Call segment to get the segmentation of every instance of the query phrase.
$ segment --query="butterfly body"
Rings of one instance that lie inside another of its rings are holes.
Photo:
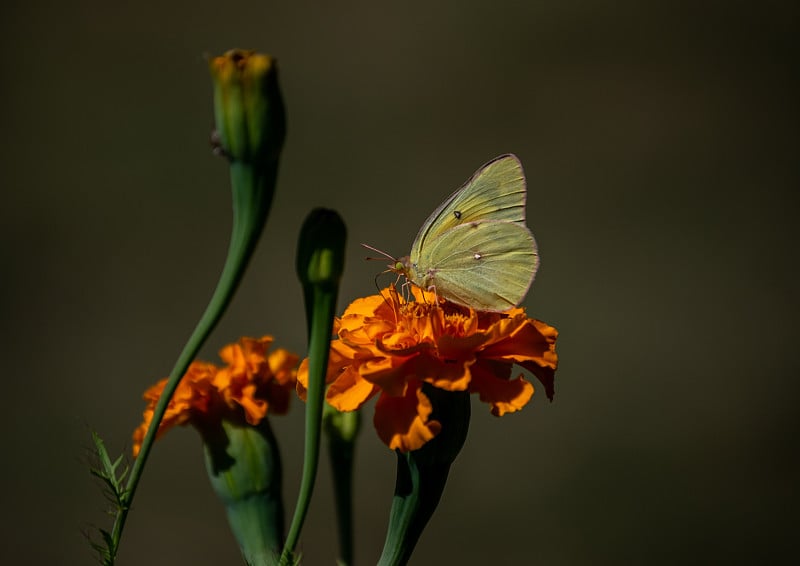
[[[507,154],[498,157],[481,167],[465,184],[446,199],[428,218],[415,238],[409,256],[399,259],[393,269],[421,288],[434,290],[438,295],[458,304],[485,311],[503,311],[516,306],[522,301],[534,278],[539,262],[535,239],[525,223],[526,185],[521,164],[515,155]]]

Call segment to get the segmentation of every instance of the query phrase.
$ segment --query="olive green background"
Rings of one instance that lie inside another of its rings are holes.
[[[240,294],[202,352],[206,360],[239,335],[274,334],[279,345],[303,352],[305,329],[293,258],[298,227],[312,206],[335,207],[349,225],[348,260],[339,306],[371,292],[381,264],[363,261],[362,241],[402,256],[428,213],[482,163],[506,151],[519,155],[529,180],[528,220],[541,248],[542,266],[526,303],[529,313],[558,327],[560,366],[553,404],[540,391],[522,412],[496,419],[475,399],[470,436],[411,564],[777,564],[796,551],[798,452],[797,264],[798,114],[796,18],[792,2],[382,2],[6,2],[2,17],[2,148],[0,152],[2,287],[3,431],[1,562],[5,564],[91,564],[93,559],[81,533],[93,524],[108,526],[100,493],[86,471],[91,429],[99,430],[114,453],[130,450],[130,433],[140,420],[142,390],[167,373],[210,295],[223,260],[231,224],[226,164],[210,153],[211,89],[205,59],[233,47],[253,47],[279,57],[289,128],[272,215]],[[177,429],[159,441],[141,485],[117,562],[122,565],[238,564],[238,551],[205,476],[198,436],[191,429]],[[368,406],[357,461],[357,563],[372,564],[380,553],[394,479],[394,456],[376,439]],[[323,466],[302,542],[306,565],[332,564],[335,548],[330,476]],[[294,503],[301,461],[302,404],[294,403],[290,416],[273,419],[285,459],[287,507]]]

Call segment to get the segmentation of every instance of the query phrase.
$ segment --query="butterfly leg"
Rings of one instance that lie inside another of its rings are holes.
[[[437,308],[440,304],[435,284],[432,284],[427,287],[427,291],[431,292],[431,290],[434,294],[434,303]]]
[[[406,278],[405,282],[400,286],[402,295],[405,302],[407,303],[410,301],[411,295],[410,286],[414,284],[407,278]],[[398,280],[399,282],[399,277]]]

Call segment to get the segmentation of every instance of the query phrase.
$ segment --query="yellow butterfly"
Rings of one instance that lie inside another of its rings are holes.
[[[455,303],[483,311],[504,311],[516,306],[523,300],[534,278],[539,262],[535,239],[525,223],[526,185],[522,166],[517,156],[506,154],[493,159],[478,169],[468,181],[445,200],[426,220],[415,238],[409,255],[398,260],[390,268],[422,288],[433,290],[439,295]]]

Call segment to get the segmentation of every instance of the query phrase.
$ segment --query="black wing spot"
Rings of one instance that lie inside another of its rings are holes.
[[[457,210],[456,209],[453,213],[456,219],[460,220],[462,216],[462,212]]]

